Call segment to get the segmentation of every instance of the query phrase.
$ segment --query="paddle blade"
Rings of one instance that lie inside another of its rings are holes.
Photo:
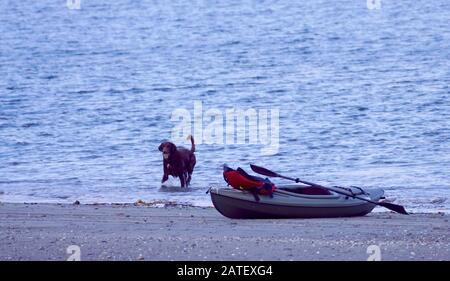
[[[251,169],[255,172],[259,174],[264,175],[270,177],[280,177],[280,175],[276,173],[265,168],[261,167],[251,164],[250,165]]]
[[[403,206],[390,203],[384,202],[379,202],[378,205],[382,206],[391,210],[398,213],[408,215],[408,213],[404,208]]]

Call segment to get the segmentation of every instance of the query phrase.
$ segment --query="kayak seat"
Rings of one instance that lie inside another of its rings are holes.
[[[310,195],[331,195],[333,194],[329,191],[325,189],[317,187],[309,186],[307,187],[287,188],[288,187],[282,188],[284,187],[280,188],[279,189],[290,192],[299,194]]]

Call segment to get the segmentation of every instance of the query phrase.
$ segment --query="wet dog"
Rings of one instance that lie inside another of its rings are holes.
[[[181,187],[187,187],[190,183],[193,171],[196,163],[194,138],[189,134],[188,138],[191,142],[191,150],[182,147],[178,147],[171,142],[164,142],[160,144],[159,149],[163,155],[163,169],[164,173],[162,178],[162,182],[168,181],[168,176],[178,177],[180,179]]]

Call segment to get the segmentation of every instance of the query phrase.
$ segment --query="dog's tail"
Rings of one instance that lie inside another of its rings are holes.
[[[191,152],[195,152],[195,146],[194,139],[192,135],[188,135],[187,140],[190,140],[191,142]]]

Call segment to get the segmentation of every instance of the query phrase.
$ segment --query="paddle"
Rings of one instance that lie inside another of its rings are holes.
[[[312,186],[325,189],[341,194],[345,195],[365,201],[369,202],[376,205],[384,207],[398,213],[408,215],[407,211],[405,210],[403,206],[385,202],[377,202],[364,198],[354,195],[349,194],[342,191],[337,190],[333,188],[325,187],[318,184],[312,183],[295,178],[295,179],[290,177],[284,176],[269,170],[268,169],[251,164],[251,168],[254,172],[270,177],[278,177],[294,181],[297,183],[301,182],[302,183]]]

